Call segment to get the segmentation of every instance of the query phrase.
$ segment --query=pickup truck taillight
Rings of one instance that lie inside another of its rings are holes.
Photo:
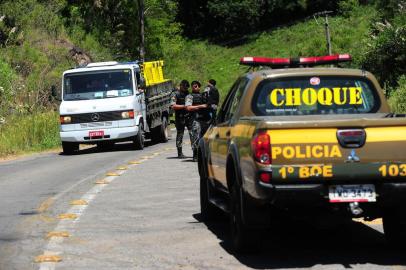
[[[269,134],[265,131],[259,131],[253,138],[251,143],[254,159],[258,162],[265,165],[269,165],[272,163],[271,154],[271,140]]]

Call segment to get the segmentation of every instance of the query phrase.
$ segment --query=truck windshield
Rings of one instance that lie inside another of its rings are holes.
[[[133,95],[132,73],[130,69],[125,69],[121,70],[108,70],[67,74],[64,77],[64,92],[63,96],[64,100],[81,100],[98,99],[109,98],[124,97]]]
[[[281,115],[311,115],[334,114],[351,114],[372,113],[378,111],[380,104],[380,100],[375,88],[371,82],[365,78],[353,77],[312,76],[308,77],[295,77],[279,79],[268,79],[261,82],[258,86],[254,95],[252,106],[255,114],[260,116],[273,115],[271,116]]]

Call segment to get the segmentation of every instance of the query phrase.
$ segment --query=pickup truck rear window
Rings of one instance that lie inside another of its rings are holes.
[[[380,105],[379,97],[376,90],[371,82],[365,78],[356,77],[330,76],[308,76],[304,77],[294,77],[279,79],[266,79],[259,84],[254,95],[252,106],[255,114],[260,116],[273,115],[307,115],[330,114],[353,114],[372,113],[377,111]]]

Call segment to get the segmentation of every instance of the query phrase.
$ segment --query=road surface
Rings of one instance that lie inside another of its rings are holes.
[[[372,269],[406,269],[406,256],[402,253],[391,249],[385,244],[380,220],[369,225],[358,221],[343,227],[325,226],[322,222],[286,220],[283,225],[273,229],[264,237],[264,244],[259,254],[239,255],[232,252],[229,239],[227,217],[213,223],[203,223],[200,218],[197,164],[188,159],[180,160],[175,158],[174,140],[167,143],[148,146],[142,151],[129,151],[124,143],[111,150],[102,152],[94,148],[83,150],[78,155],[66,156],[56,153],[37,155],[19,160],[0,163],[0,270],[16,269],[20,270],[31,269],[199,269]],[[190,146],[185,146],[187,155],[191,156]]]

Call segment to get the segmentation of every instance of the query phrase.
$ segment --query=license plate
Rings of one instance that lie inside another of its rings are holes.
[[[89,137],[91,138],[96,137],[103,137],[104,135],[104,131],[90,131],[89,133]]]
[[[364,185],[334,185],[329,187],[329,198],[330,202],[334,203],[347,202],[376,202],[376,197],[375,186],[371,184],[366,184]]]

